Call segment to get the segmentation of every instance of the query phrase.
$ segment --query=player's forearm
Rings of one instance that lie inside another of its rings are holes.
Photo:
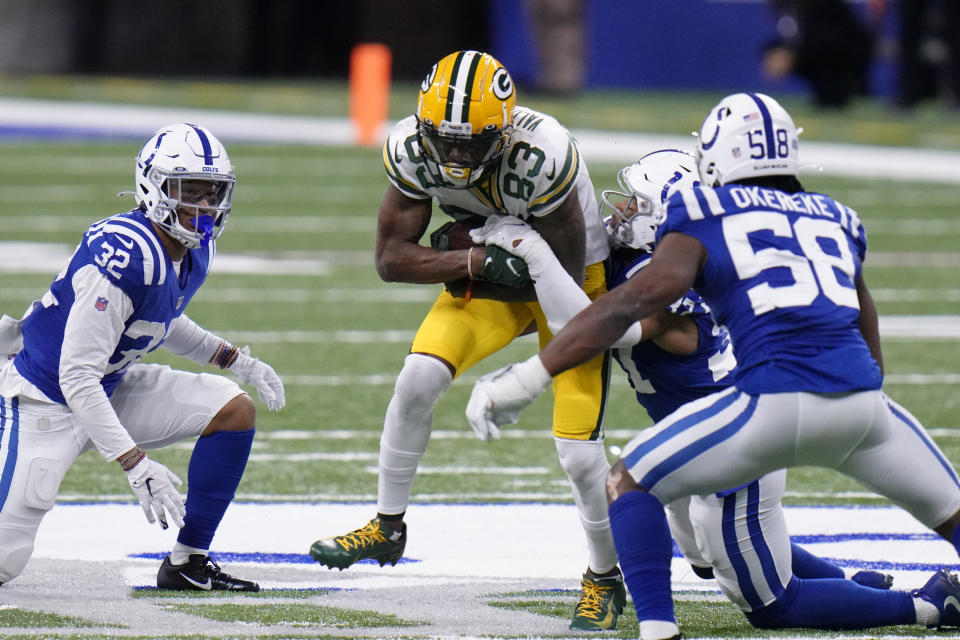
[[[189,359],[199,364],[209,364],[225,341],[218,336],[201,327],[186,315],[182,314],[174,320],[171,324],[163,345],[170,352]]]
[[[634,318],[623,312],[623,307],[617,304],[615,291],[599,298],[572,319],[546,346],[540,355],[543,365],[552,376],[590,360],[612,346],[628,329],[634,322]]]
[[[388,249],[378,253],[376,257],[376,268],[379,275],[384,282],[403,282],[417,284],[426,284],[447,282],[469,277],[472,266],[468,267],[469,250],[439,251],[413,243],[407,242],[393,245]],[[473,265],[482,260],[482,253],[474,258]]]

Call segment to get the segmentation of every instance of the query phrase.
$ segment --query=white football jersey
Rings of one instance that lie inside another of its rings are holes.
[[[608,256],[609,246],[599,213],[592,183],[576,144],[567,129],[551,116],[518,106],[514,113],[514,124],[509,144],[504,150],[501,161],[490,173],[471,188],[455,189],[437,185],[427,171],[418,139],[416,118],[412,115],[395,124],[383,148],[383,159],[388,177],[399,190],[409,197],[417,199],[435,198],[440,208],[456,220],[475,215],[486,217],[493,213],[512,215],[525,219],[547,215],[559,206],[576,185],[586,229],[586,264],[601,262]]]

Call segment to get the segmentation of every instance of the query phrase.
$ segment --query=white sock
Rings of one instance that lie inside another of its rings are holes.
[[[404,365],[398,375],[393,396],[386,411],[379,455],[377,512],[388,514],[403,513],[407,508],[419,460],[425,452],[431,432],[434,407],[453,379],[450,370],[441,360],[420,354],[411,354],[406,357]]]
[[[668,621],[658,620],[645,620],[639,622],[640,632],[639,636],[640,640],[666,640],[679,634],[679,628],[677,623]]]
[[[208,555],[208,550],[195,548],[184,545],[179,542],[176,542],[170,554],[171,564],[178,565],[186,564],[189,560],[189,555],[199,554],[204,556]]]
[[[603,441],[584,441],[555,438],[559,460],[571,483],[573,496],[586,537],[588,546],[588,566],[595,574],[603,574],[617,566],[617,557],[609,522],[605,486],[607,473],[610,467],[605,451]]]
[[[939,621],[940,617],[940,613],[936,606],[929,602],[919,597],[914,597],[913,601],[916,612],[917,624],[924,626],[935,626]]]

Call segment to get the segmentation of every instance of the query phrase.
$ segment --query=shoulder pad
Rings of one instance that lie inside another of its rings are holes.
[[[97,223],[86,232],[84,239],[93,264],[114,283],[128,283],[133,286],[162,285],[167,279],[167,264],[166,253],[158,238],[142,221],[123,215],[117,215]]]
[[[418,171],[426,171],[416,133],[416,120],[414,116],[409,116],[396,124],[390,133],[383,147],[383,160],[387,176],[397,189],[409,197],[417,199],[424,199],[429,197],[418,175]]]
[[[497,186],[510,213],[523,217],[544,215],[556,208],[573,188],[579,173],[581,160],[577,146],[567,130],[551,116],[524,108],[518,108],[515,114],[514,128],[509,147],[505,150]]]

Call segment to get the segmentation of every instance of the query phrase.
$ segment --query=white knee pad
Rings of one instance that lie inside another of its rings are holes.
[[[386,413],[383,433],[381,439],[391,450],[424,453],[432,425],[433,412],[437,402],[452,381],[452,374],[445,364],[436,358],[414,353],[407,356],[403,367],[397,377],[394,392]]]
[[[583,441],[555,438],[560,463],[571,482],[572,492],[587,539],[589,555],[589,566],[594,572],[603,573],[617,565],[617,558],[609,523],[605,485],[610,465],[605,453],[603,441]]]
[[[6,583],[17,577],[23,570],[32,554],[34,547],[34,536],[35,530],[31,531],[28,527],[19,527],[15,525],[6,524],[0,526],[0,583]]]
[[[451,371],[444,362],[432,357],[414,353],[407,356],[403,367],[397,378],[394,393],[387,410],[380,444],[378,488],[378,512],[392,514],[405,511],[420,458],[426,450],[432,428],[433,411],[437,402],[452,380]]]

